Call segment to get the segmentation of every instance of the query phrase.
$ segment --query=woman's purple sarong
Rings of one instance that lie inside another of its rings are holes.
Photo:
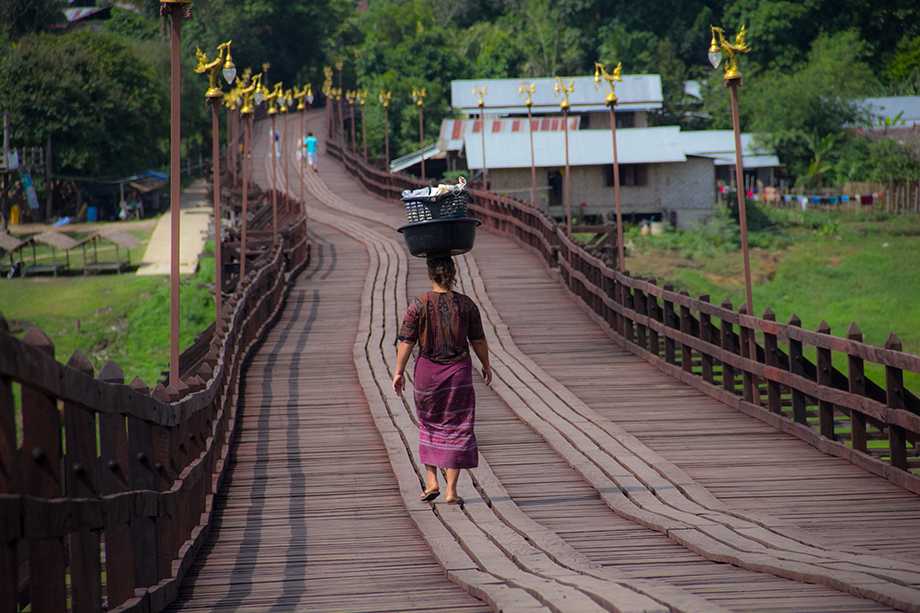
[[[422,463],[444,468],[475,468],[478,464],[478,449],[474,431],[475,413],[475,394],[472,378],[472,363],[470,358],[449,364],[440,364],[419,356],[416,361],[414,373],[414,395],[419,423],[419,455]]]

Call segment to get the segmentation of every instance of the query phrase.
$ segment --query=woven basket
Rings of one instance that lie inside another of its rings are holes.
[[[432,220],[461,218],[466,217],[468,204],[470,200],[469,192],[463,190],[447,193],[439,198],[431,198],[408,200],[404,201],[408,223],[415,223]]]

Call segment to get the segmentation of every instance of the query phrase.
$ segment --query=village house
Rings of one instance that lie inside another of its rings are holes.
[[[558,219],[564,215],[565,126],[559,108],[560,97],[553,92],[554,79],[535,79],[536,90],[533,95],[532,122],[528,126],[526,105],[518,89],[524,81],[517,79],[493,80],[458,80],[451,83],[452,106],[463,118],[444,120],[438,143],[391,163],[393,172],[409,168],[422,160],[444,160],[445,170],[467,170],[479,178],[486,169],[489,189],[527,201],[531,199],[531,129],[533,133],[533,164],[536,169],[535,204]],[[712,215],[719,184],[733,185],[734,142],[731,130],[684,131],[678,126],[649,126],[648,113],[662,107],[662,95],[660,75],[625,75],[617,87],[617,142],[623,212],[626,220],[664,219],[679,227],[688,227]],[[606,84],[596,87],[592,77],[563,78],[576,86],[569,99],[568,141],[572,214],[600,220],[610,218],[613,210],[612,141],[605,99],[608,91]],[[757,146],[752,135],[744,134],[742,138],[746,185],[772,185],[775,171],[781,164],[773,152]],[[485,133],[479,114],[477,88],[486,87]]]

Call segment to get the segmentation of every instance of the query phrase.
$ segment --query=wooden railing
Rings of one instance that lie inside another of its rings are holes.
[[[920,494],[920,399],[904,386],[904,371],[920,375],[920,356],[903,352],[900,340],[893,333],[883,347],[867,344],[854,323],[843,338],[834,335],[824,322],[814,332],[803,329],[795,316],[786,324],[779,323],[769,308],[758,318],[727,303],[712,305],[706,295],[695,299],[668,286],[617,272],[567,237],[551,218],[525,203],[488,192],[472,190],[474,213],[489,230],[505,235],[534,250],[597,321],[602,322],[618,343],[686,384],[808,442],[827,453],[847,459],[914,492]],[[398,198],[402,189],[414,189],[425,184],[418,179],[374,169],[350,153],[341,151],[333,144],[330,149],[367,189],[387,199]],[[866,364],[874,364],[885,374],[883,386],[866,377]],[[835,355],[846,370],[835,368]]]
[[[32,612],[162,611],[174,598],[211,524],[214,497],[225,475],[228,449],[234,435],[241,368],[283,306],[291,277],[307,265],[310,254],[305,217],[299,202],[286,210],[279,242],[260,256],[224,306],[206,352],[193,373],[184,375],[180,385],[150,389],[138,379],[126,385],[122,369],[108,362],[95,377],[91,363],[78,351],[64,365],[55,360],[53,343],[42,331],[32,328],[20,339],[10,335],[5,322],[0,318],[0,612],[16,611],[28,606]]]

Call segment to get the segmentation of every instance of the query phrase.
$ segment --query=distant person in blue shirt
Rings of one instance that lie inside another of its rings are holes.
[[[307,136],[304,140],[304,145],[308,163],[314,171],[318,171],[317,164],[317,153],[318,141],[312,132],[309,132]]]

